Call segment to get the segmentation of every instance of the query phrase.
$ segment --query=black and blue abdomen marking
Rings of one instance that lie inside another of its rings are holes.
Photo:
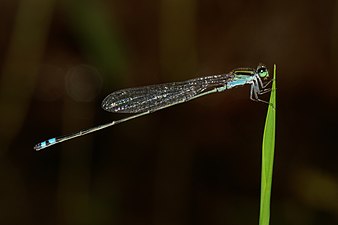
[[[44,141],[38,144],[33,148],[38,151],[39,150],[44,148],[48,146],[56,143],[56,138],[50,138],[52,139],[48,139],[47,141]]]

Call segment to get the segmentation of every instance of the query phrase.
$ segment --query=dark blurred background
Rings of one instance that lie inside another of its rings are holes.
[[[338,168],[337,164],[338,90],[338,1],[325,1],[176,0],[143,1],[131,0],[2,0],[0,4],[0,215],[0,224],[50,224],[185,225],[258,224],[260,183],[261,145],[267,105],[249,101],[249,87],[238,88],[222,93],[211,95],[51,147],[41,152],[35,152],[32,147],[37,143],[51,137],[67,134],[128,116],[105,112],[100,106],[102,99],[116,89],[183,80],[200,76],[225,73],[239,67],[255,67],[262,61],[272,70],[273,64],[277,64],[277,109],[277,134],[271,210],[271,224],[338,224]]]

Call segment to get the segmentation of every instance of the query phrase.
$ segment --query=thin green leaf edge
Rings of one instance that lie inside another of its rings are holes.
[[[262,159],[261,182],[261,189],[260,208],[259,225],[268,225],[270,220],[270,206],[271,192],[273,169],[274,154],[275,144],[275,138],[276,116],[276,65],[274,65],[273,81],[268,110],[265,125],[263,137],[262,152]]]

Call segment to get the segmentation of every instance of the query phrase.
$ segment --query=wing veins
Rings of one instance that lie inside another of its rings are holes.
[[[110,112],[127,113],[138,113],[148,111],[155,111],[166,106],[173,105],[183,101],[187,101],[198,94],[215,87],[223,85],[227,82],[229,75],[215,75],[213,76],[197,78],[181,82],[166,83],[157,85],[144,86],[142,87],[125,89],[113,92],[104,99],[102,103],[102,108]]]

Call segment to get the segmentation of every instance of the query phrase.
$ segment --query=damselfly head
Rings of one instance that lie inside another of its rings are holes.
[[[266,66],[262,64],[259,64],[256,70],[256,74],[258,74],[260,78],[264,79],[264,80],[268,79],[269,75],[269,74],[268,70]]]

